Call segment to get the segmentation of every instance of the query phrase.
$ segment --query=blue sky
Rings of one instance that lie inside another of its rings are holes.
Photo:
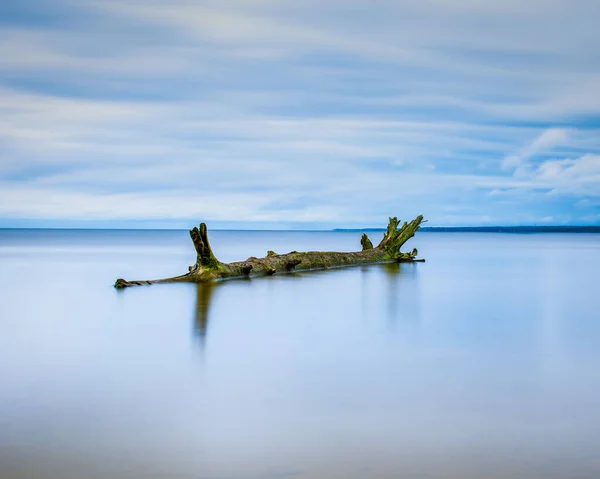
[[[346,0],[94,1],[82,0],[22,1],[4,0],[0,5],[0,226],[75,226],[188,227],[202,220],[216,227],[299,228],[382,226],[391,214],[406,220],[423,213],[431,225],[600,224],[600,3],[596,0],[452,0]]]

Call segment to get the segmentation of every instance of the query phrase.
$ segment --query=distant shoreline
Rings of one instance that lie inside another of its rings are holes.
[[[515,233],[519,234],[540,233],[600,233],[600,226],[473,226],[471,227],[423,227],[418,231],[427,232],[466,232],[489,233]],[[380,228],[369,228],[361,229],[357,228],[347,229],[338,228],[333,230],[337,232],[382,232],[386,230]]]

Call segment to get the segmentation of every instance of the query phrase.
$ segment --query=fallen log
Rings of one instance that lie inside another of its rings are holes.
[[[402,253],[400,249],[406,241],[413,237],[423,221],[424,216],[420,215],[411,222],[405,222],[399,227],[400,221],[395,217],[390,217],[387,230],[378,246],[374,247],[367,235],[363,234],[361,240],[362,250],[355,252],[300,252],[294,251],[282,255],[270,250],[264,258],[250,257],[244,261],[229,263],[222,263],[215,256],[210,246],[206,224],[202,223],[189,232],[197,254],[196,264],[190,266],[187,274],[164,279],[128,281],[121,278],[117,279],[114,285],[118,289],[138,285],[173,282],[204,282],[253,276],[267,276],[286,272],[325,269],[357,265],[391,262],[406,262],[425,261],[416,257],[418,253],[416,248],[410,252]]]

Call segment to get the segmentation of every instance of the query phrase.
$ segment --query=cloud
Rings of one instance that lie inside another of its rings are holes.
[[[578,158],[572,159],[550,160],[544,162],[538,166],[533,175],[535,181],[552,188],[559,193],[566,193],[581,196],[585,196],[600,197],[600,155],[594,154],[589,154]]]
[[[587,153],[577,157],[576,152],[592,148],[597,150],[597,145],[596,131],[579,131],[574,129],[552,128],[544,131],[531,141],[516,154],[503,158],[502,167],[514,169],[514,177],[530,181],[533,188],[551,190],[553,195],[572,195],[584,197],[595,197],[600,196],[600,153]],[[564,157],[558,150],[562,147],[575,152],[573,157]],[[501,191],[495,190],[491,194],[501,194]]]
[[[522,166],[528,159],[537,154],[546,152],[556,146],[558,146],[567,142],[569,138],[569,130],[562,128],[551,128],[544,131],[532,141],[523,148],[515,155],[508,156],[503,159],[502,166],[506,168],[517,168]]]

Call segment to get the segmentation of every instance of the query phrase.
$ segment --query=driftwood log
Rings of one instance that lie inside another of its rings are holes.
[[[189,267],[189,272],[183,275],[164,279],[150,280],[127,281],[121,278],[117,279],[114,285],[117,288],[125,288],[129,286],[171,282],[203,282],[252,276],[264,276],[296,271],[314,270],[376,263],[425,261],[416,259],[418,252],[416,248],[410,252],[402,253],[400,249],[406,241],[413,237],[423,221],[422,214],[410,222],[405,222],[399,227],[400,221],[395,217],[390,217],[387,229],[380,243],[375,248],[367,235],[363,234],[361,240],[362,250],[357,252],[300,252],[294,251],[282,255],[269,250],[264,258],[251,257],[244,261],[229,263],[222,263],[214,256],[209,242],[206,224],[202,223],[189,232],[197,253],[196,263]]]

